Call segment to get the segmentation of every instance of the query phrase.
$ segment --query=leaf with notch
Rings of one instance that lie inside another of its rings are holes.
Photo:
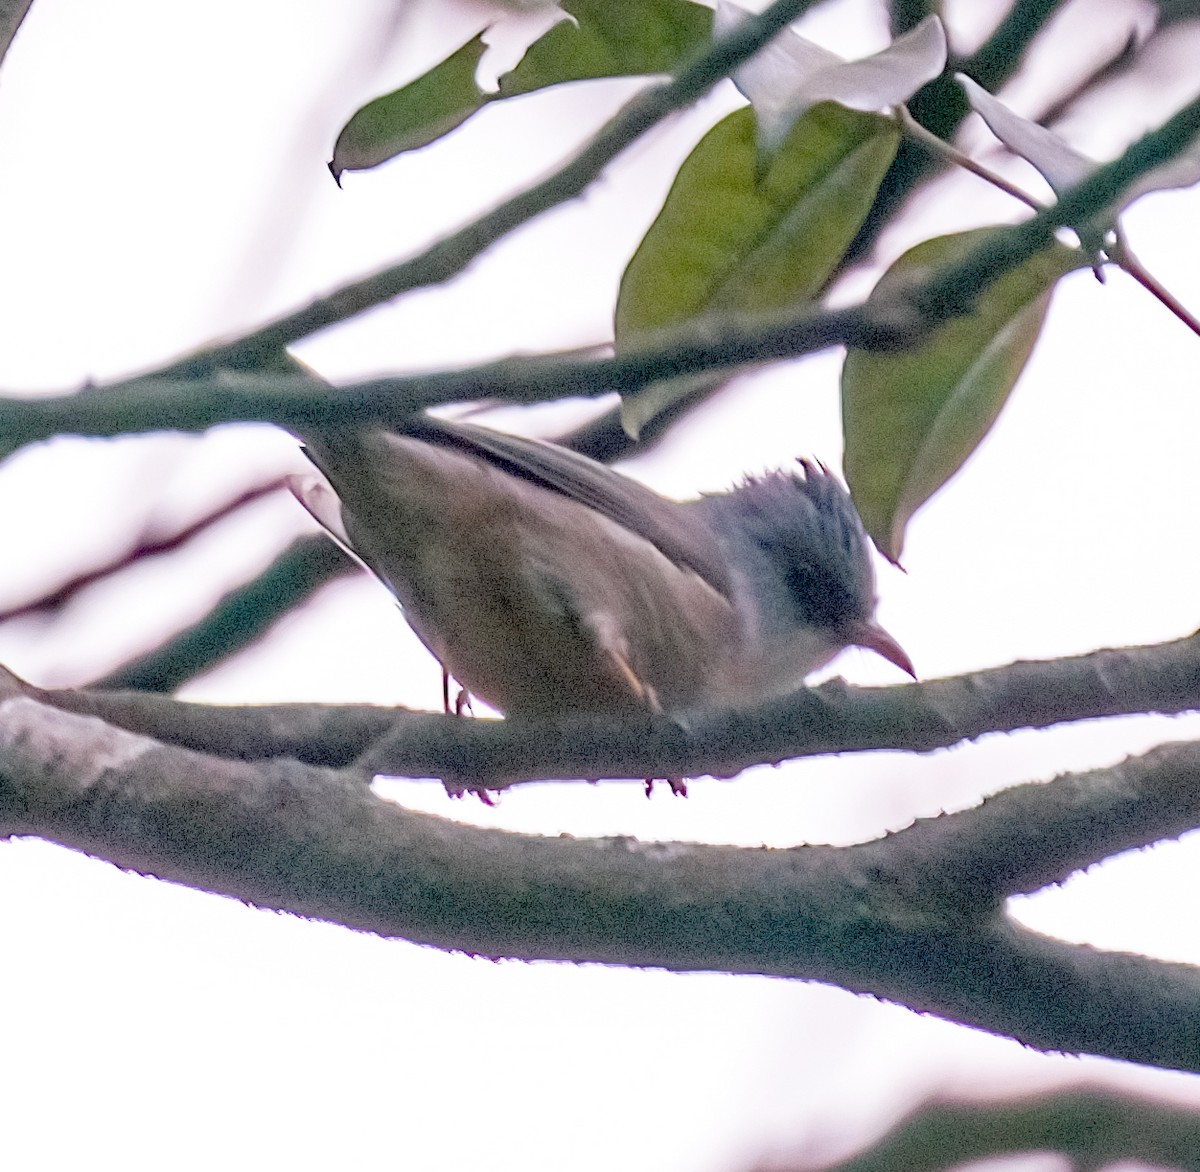
[[[428,72],[407,85],[370,102],[353,115],[338,137],[330,167],[336,179],[345,171],[368,169],[407,151],[428,145],[466,121],[486,104],[561,83],[605,77],[668,73],[686,56],[709,42],[713,15],[707,7],[685,0],[569,0],[562,7],[564,17],[531,45],[519,65],[501,77],[497,93],[484,92],[476,82],[476,69],[486,48],[481,33]]]

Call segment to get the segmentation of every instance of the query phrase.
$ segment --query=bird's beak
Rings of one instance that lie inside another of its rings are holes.
[[[895,639],[885,630],[872,620],[855,627],[851,634],[851,642],[855,645],[860,646],[875,652],[915,679],[917,678],[915,670],[908,655]]]

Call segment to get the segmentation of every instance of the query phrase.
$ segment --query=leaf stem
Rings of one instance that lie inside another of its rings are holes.
[[[1115,244],[1108,249],[1110,259],[1140,284],[1194,333],[1200,336],[1200,320],[1185,306],[1151,273],[1145,268],[1140,260],[1132,251],[1119,223],[1115,229]]]
[[[904,105],[895,109],[895,121],[909,139],[980,177],[1024,203],[1036,212],[1043,211],[1046,206],[1018,187],[930,132],[919,124]],[[1130,247],[1118,220],[1112,229],[1115,240],[1112,246],[1104,248],[1108,260],[1122,269],[1143,287],[1194,333],[1200,336],[1200,319],[1178,300],[1139,260]],[[1097,275],[1101,280],[1100,262],[1095,263]]]
[[[925,147],[933,153],[978,176],[1036,211],[1040,211],[1045,205],[1019,187],[929,131],[916,120],[905,105],[897,106],[894,117],[902,132],[911,140]]]

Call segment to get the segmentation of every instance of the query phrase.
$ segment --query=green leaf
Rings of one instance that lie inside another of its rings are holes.
[[[329,166],[336,180],[344,171],[367,169],[407,151],[425,146],[457,127],[486,104],[564,82],[614,76],[670,73],[682,58],[710,42],[712,18],[711,10],[690,0],[569,0],[561,6],[568,17],[553,26],[530,47],[519,65],[500,78],[498,93],[484,93],[475,80],[477,66],[486,48],[481,33],[433,69],[407,85],[362,107],[341,131]]]
[[[1064,273],[1087,264],[1082,253],[1055,244],[999,278],[981,293],[972,312],[935,329],[917,348],[888,353],[849,350],[842,373],[842,412],[845,437],[844,473],[865,526],[882,553],[895,562],[900,558],[906,524],[919,507],[959,469],[990,429],[1018,378],[1040,332],[1055,284]],[[880,280],[872,297],[885,297],[929,271],[954,262],[979,242],[989,228],[926,240],[903,255]]]
[[[712,35],[712,11],[689,0],[566,0],[562,7],[573,19],[555,25],[530,47],[520,64],[499,80],[499,97],[511,97],[567,81],[619,76],[653,75],[672,72],[685,56],[708,45]]]
[[[898,132],[887,119],[826,103],[813,107],[797,122],[777,150],[764,160],[759,151],[754,113],[743,107],[714,126],[683,163],[661,211],[624,272],[616,307],[615,334],[620,349],[662,328],[704,316],[777,309],[811,299],[823,288],[867,214],[897,147]],[[623,421],[631,434],[693,387],[687,379],[652,385],[623,403]]]
[[[338,183],[343,171],[369,169],[403,152],[419,148],[454,129],[474,113],[486,100],[475,82],[476,68],[486,48],[480,33],[433,69],[402,88],[372,101],[357,111],[339,134],[329,168]]]

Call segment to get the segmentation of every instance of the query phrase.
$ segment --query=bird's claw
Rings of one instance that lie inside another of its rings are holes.
[[[673,796],[687,798],[688,791],[686,779],[679,777],[668,777],[663,779],[668,785]],[[660,779],[651,777],[644,780],[644,791],[647,798],[651,797],[655,782]]]

